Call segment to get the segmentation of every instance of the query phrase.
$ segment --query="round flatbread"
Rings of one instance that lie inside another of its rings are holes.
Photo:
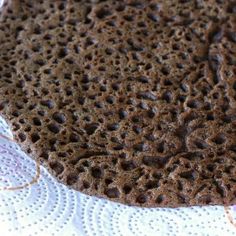
[[[50,173],[67,186],[87,194],[101,197],[127,204],[148,207],[172,207],[215,204],[236,204],[236,30],[236,1],[202,0],[116,1],[76,1],[32,0],[18,1],[5,1],[0,14],[0,113],[11,127],[15,137],[22,149],[47,168]]]

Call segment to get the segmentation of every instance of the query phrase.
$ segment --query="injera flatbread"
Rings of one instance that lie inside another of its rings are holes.
[[[24,151],[43,165],[61,182],[70,187],[87,194],[101,197],[127,204],[148,207],[173,207],[199,205],[236,204],[236,33],[236,1],[203,0],[116,1],[58,1],[50,0],[24,1],[6,1],[0,16],[0,113],[11,127],[15,138]]]

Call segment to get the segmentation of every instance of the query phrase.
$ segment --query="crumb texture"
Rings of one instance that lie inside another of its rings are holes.
[[[148,207],[173,207],[195,205],[236,204],[236,1],[168,0],[148,1],[144,0],[98,1],[9,0],[5,2],[0,14],[0,113],[10,124],[16,140],[31,157],[37,159],[61,182],[79,191],[127,204]]]

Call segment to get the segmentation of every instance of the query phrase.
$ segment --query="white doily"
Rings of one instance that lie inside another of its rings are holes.
[[[4,136],[12,137],[10,130],[4,120],[0,118],[0,157],[0,236],[25,236],[36,235],[49,236],[53,235],[66,236],[124,236],[176,236],[192,235],[211,236],[225,236],[236,235],[236,209],[233,207],[228,208],[228,211],[221,206],[180,208],[176,209],[160,208],[147,209],[127,206],[94,197],[87,196],[76,191],[69,189],[65,186],[56,182],[52,176],[41,166],[39,171],[39,167],[36,163],[20,150],[19,146],[14,142],[6,139]]]

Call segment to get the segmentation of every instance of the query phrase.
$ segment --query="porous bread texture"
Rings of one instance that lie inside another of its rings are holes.
[[[87,194],[101,197],[127,204],[148,207],[173,207],[199,205],[230,204],[236,203],[236,46],[236,1],[202,0],[116,1],[62,1],[46,0],[34,1],[5,1],[0,16],[0,113],[11,126],[15,138],[24,151],[47,168],[59,181],[72,188]]]

